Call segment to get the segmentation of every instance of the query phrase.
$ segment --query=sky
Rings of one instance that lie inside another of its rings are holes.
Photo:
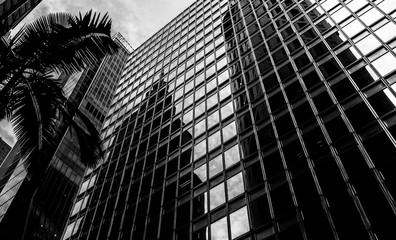
[[[43,0],[21,23],[15,30],[19,29],[22,25],[30,22],[40,16],[55,12],[67,12],[76,15],[80,12],[83,14],[91,10],[104,14],[107,12],[112,20],[112,29],[113,33],[120,32],[126,39],[132,47],[137,48],[150,37],[194,2],[196,0],[82,0]],[[10,145],[14,145],[15,139],[10,123],[4,120],[0,122],[0,137]]]
[[[174,18],[194,2],[194,0],[83,0],[43,0],[29,15],[23,22],[29,22],[33,19],[39,16],[54,12],[67,12],[76,15],[80,12],[84,13],[91,10],[102,13],[108,13],[113,22],[113,32],[120,32],[135,49],[151,36]]]

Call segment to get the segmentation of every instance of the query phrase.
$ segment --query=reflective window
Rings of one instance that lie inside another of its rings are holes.
[[[220,119],[219,120],[219,115],[218,111],[215,111],[215,112],[209,115],[207,119],[208,125],[207,129],[208,128],[209,129],[218,123],[219,123]]]
[[[372,64],[381,75],[383,76],[391,72],[396,69],[396,60],[394,56],[389,52],[372,62]]]
[[[227,186],[228,200],[230,200],[244,192],[244,188],[243,181],[242,173],[240,173],[227,180]]]
[[[210,178],[219,173],[223,171],[223,166],[222,155],[218,155],[218,156],[211,160],[210,160],[208,164],[209,168],[209,178]]]
[[[366,54],[372,51],[382,45],[381,44],[373,35],[372,35],[370,35],[365,38],[357,43],[356,46],[363,54]]]
[[[222,129],[223,137],[223,142],[225,142],[235,136],[236,136],[236,127],[235,122],[231,122],[231,123],[227,125]]]
[[[195,107],[195,118],[196,118],[202,114],[206,111],[205,106],[205,101],[202,102]]]
[[[396,26],[394,23],[390,22],[389,22],[377,30],[376,29],[375,33],[382,41],[386,42],[395,37],[394,34],[395,31],[396,33]]]
[[[206,127],[206,122],[204,118],[203,120],[202,120],[196,124],[194,126],[194,131],[195,137],[197,137],[206,131],[205,125]]]
[[[206,154],[206,141],[204,140],[200,142],[194,146],[194,160],[195,160],[202,156],[202,155]]]
[[[204,164],[198,168],[194,171],[194,175],[195,173],[203,183],[204,182],[207,180],[207,171],[206,173],[207,169],[206,164]]]
[[[229,149],[224,152],[225,163],[225,167],[227,168],[235,164],[240,162],[239,150],[238,145],[234,145],[233,147]]]
[[[347,36],[351,38],[364,29],[365,29],[364,25],[357,20],[355,20],[343,28],[342,29]]]
[[[210,190],[210,200],[209,198],[210,204],[210,210],[211,210],[219,206],[224,203],[225,203],[225,196],[224,183],[220,183],[220,184]]]
[[[220,131],[217,131],[217,132],[211,135],[208,139],[208,151],[210,151],[221,144],[220,133]]]
[[[222,120],[223,120],[229,116],[233,114],[233,109],[232,102],[229,102],[229,103],[222,107],[221,110],[221,116]]]
[[[231,235],[232,239],[234,239],[250,230],[249,225],[247,210],[246,206],[230,214],[230,219]]]
[[[227,218],[225,217],[211,224],[211,239],[216,240],[223,240],[228,239],[228,235]]]

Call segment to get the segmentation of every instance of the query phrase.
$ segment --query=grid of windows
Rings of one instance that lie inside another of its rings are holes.
[[[393,0],[359,1],[270,0],[220,1],[205,0],[196,2],[138,48],[129,58],[103,129],[107,158],[103,165],[85,178],[95,177],[95,186],[84,191],[76,202],[80,206],[88,195],[89,203],[70,219],[70,229],[64,239],[131,239],[321,239],[325,237],[331,239],[385,239],[393,235],[392,228],[396,221],[395,185],[395,118],[396,30],[396,5]]]

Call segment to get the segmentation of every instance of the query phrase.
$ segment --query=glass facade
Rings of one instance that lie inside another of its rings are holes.
[[[84,150],[79,146],[77,134],[69,129],[64,135],[54,154],[40,186],[34,196],[34,200],[25,237],[27,239],[60,239],[62,233],[68,219],[73,203],[83,179],[84,174],[87,170],[85,166],[78,161]],[[123,45],[124,38],[119,34],[115,34],[114,39],[122,47],[117,54],[108,57],[80,73],[69,75],[61,74],[60,79],[64,84],[63,89],[70,102],[88,117],[97,129],[101,128],[108,110],[124,66],[130,53]],[[12,164],[8,167],[6,176],[2,176],[1,182],[6,184],[0,188],[0,237],[6,239],[20,239],[23,231],[31,197],[28,190],[30,183],[25,164],[20,159],[19,154],[9,160]]]
[[[86,175],[62,239],[300,239],[389,239],[396,223],[395,184],[396,55],[396,2],[392,0],[369,1],[365,0],[266,0],[220,1],[200,0],[193,4],[133,52],[129,57],[102,132],[107,152],[104,164]]]

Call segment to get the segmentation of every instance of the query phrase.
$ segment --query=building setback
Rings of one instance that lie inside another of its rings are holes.
[[[63,239],[208,239],[391,239],[396,237],[392,227],[396,225],[395,183],[396,91],[396,2],[392,0],[326,0],[262,0],[224,1],[198,0],[133,52],[128,59],[102,132],[107,150],[105,162],[98,168],[86,175],[74,205]]]
[[[42,184],[35,195],[33,207],[28,223],[25,239],[60,239],[71,210],[72,205],[84,175],[87,170],[85,166],[79,163],[80,153],[85,150],[79,147],[76,134],[70,134],[69,130],[64,136],[55,153]],[[63,89],[68,99],[88,117],[98,130],[101,128],[108,110],[125,63],[131,49],[126,43],[122,35],[118,33],[112,38],[122,46],[117,54],[105,58],[96,64],[77,74],[69,75],[61,74],[60,78],[64,83]],[[7,176],[1,180],[8,179],[0,194],[0,239],[20,239],[22,234],[27,214],[27,207],[30,201],[30,196],[25,196],[30,183],[26,177],[25,167],[19,157],[15,157],[14,164],[8,164],[16,170],[7,171]]]

